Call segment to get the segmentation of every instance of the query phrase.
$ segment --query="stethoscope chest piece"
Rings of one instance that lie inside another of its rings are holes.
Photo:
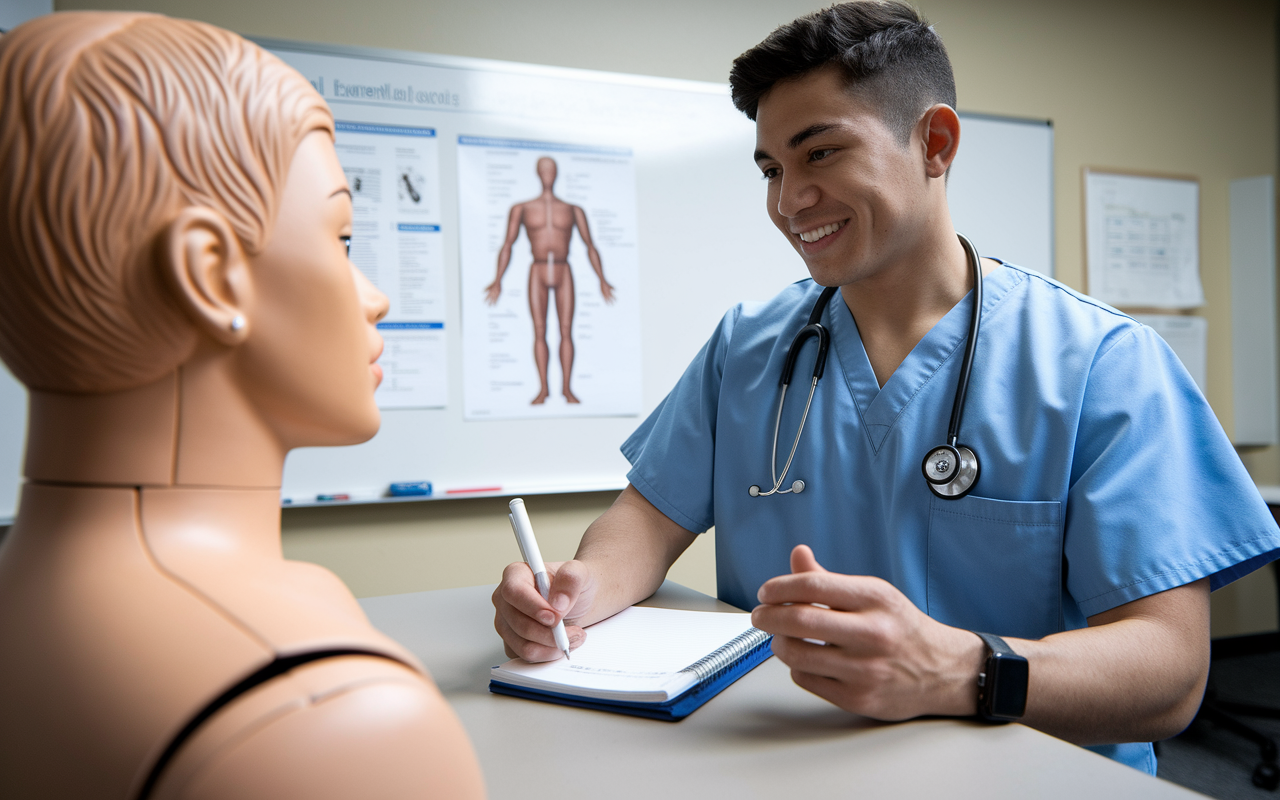
[[[971,449],[962,444],[952,445],[943,444],[934,448],[927,454],[922,463],[922,471],[930,489],[937,496],[946,499],[957,499],[967,494],[973,487],[978,479],[980,470],[977,458]]]

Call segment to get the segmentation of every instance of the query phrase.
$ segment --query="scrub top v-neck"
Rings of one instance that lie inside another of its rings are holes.
[[[840,362],[842,376],[863,423],[872,451],[879,451],[887,435],[917,395],[950,359],[962,357],[970,322],[972,295],[971,291],[938,321],[916,345],[883,385],[879,385],[852,313],[839,297],[833,299],[824,320],[831,332],[835,356]],[[999,302],[988,295],[984,300],[984,314]],[[987,290],[991,291],[1002,285],[1003,281],[993,280]],[[954,396],[955,381],[950,390]]]

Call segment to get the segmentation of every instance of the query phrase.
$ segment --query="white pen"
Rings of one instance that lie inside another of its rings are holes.
[[[510,511],[509,518],[524,560],[534,574],[535,582],[542,597],[548,599],[550,584],[545,565],[541,556],[528,514],[522,499],[516,498],[509,502]],[[569,658],[570,646],[562,619],[552,628],[556,646],[564,652],[566,659]]]

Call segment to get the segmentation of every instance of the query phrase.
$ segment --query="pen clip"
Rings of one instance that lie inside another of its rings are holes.
[[[522,559],[527,563],[529,562],[528,554],[525,551],[523,544],[523,540],[520,535],[514,515],[510,513],[508,515],[509,522],[516,537],[517,545],[520,550]]]

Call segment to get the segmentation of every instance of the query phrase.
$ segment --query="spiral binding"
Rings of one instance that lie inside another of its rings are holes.
[[[739,660],[766,643],[771,639],[771,635],[759,629],[752,627],[747,630],[716,650],[680,671],[682,673],[691,672],[697,677],[699,682],[705,682],[714,679],[731,667]]]

